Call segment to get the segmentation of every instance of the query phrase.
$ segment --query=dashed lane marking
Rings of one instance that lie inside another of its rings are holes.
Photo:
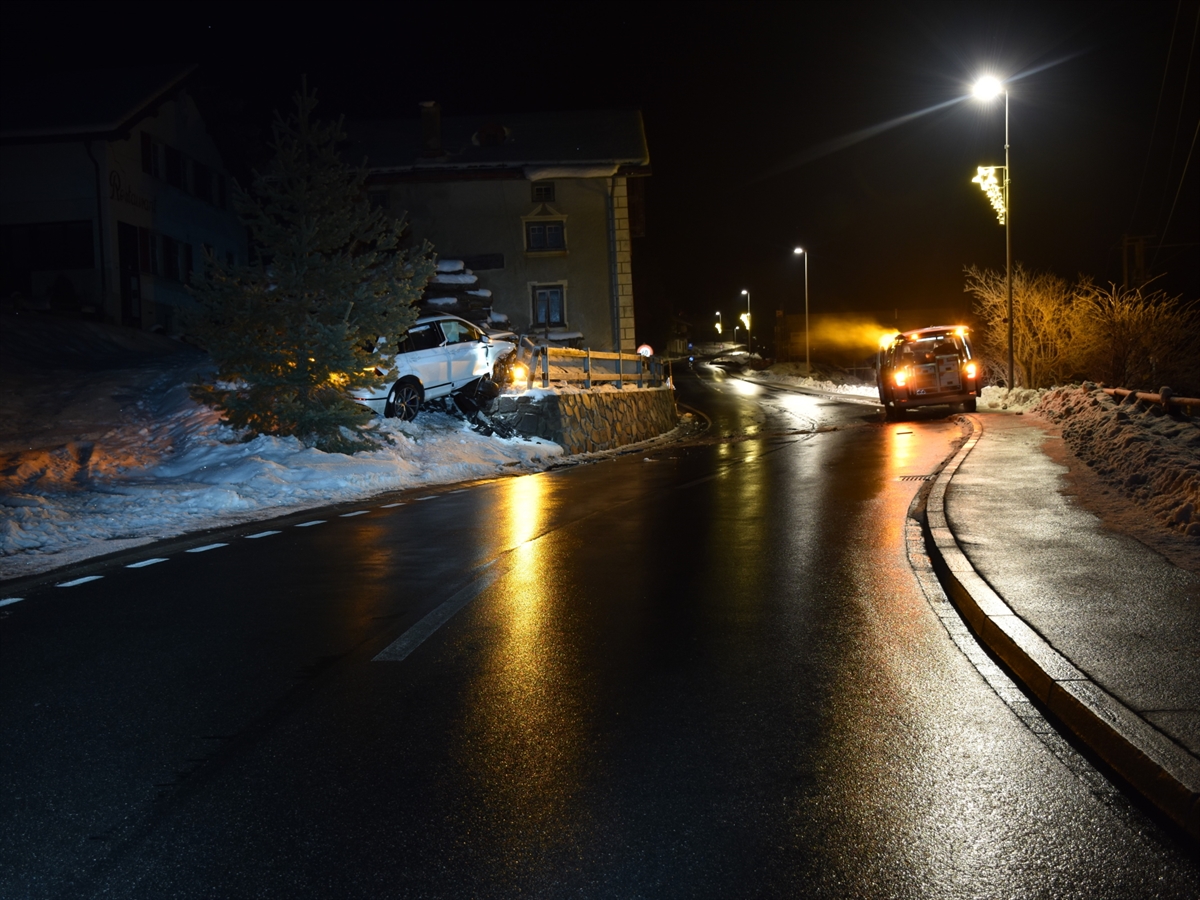
[[[190,549],[185,552],[189,553],[201,553],[227,546],[227,543],[215,543]]]
[[[141,568],[167,561],[167,558],[150,558],[152,559],[143,560],[136,563],[126,565],[125,568],[136,569]]]
[[[503,572],[497,568],[486,572],[474,581],[462,588],[420,620],[373,658],[373,661],[388,661],[399,662],[405,659],[439,628],[492,584]]]
[[[10,598],[0,599],[0,607],[2,607],[16,603],[20,602],[25,598],[17,597]]]
[[[384,505],[378,508],[382,509],[388,509],[404,505],[406,504],[402,501]]]
[[[245,535],[246,539],[258,539],[282,533],[281,531],[275,530],[269,530],[250,535]]]
[[[294,527],[302,528],[316,526],[314,525],[324,524],[327,520],[315,520],[307,522],[298,524]]]
[[[339,517],[345,518],[359,516],[365,514],[369,512],[369,510],[358,510],[354,511],[342,514],[341,513]]]
[[[101,580],[104,576],[93,575],[81,577],[70,581],[57,584],[56,587],[72,587],[98,580]]]
[[[415,501],[422,501],[432,499],[439,495],[427,495],[421,497],[415,498]]]

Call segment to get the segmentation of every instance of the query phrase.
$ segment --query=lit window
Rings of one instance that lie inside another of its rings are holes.
[[[537,326],[561,326],[566,324],[563,285],[540,285],[533,288],[533,324]]]

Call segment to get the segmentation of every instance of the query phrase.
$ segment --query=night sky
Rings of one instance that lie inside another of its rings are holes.
[[[1120,281],[1122,234],[1154,235],[1146,256],[1167,291],[1200,297],[1200,163],[1194,143],[1200,112],[1200,64],[1195,45],[1200,3],[754,4],[337,4],[309,7],[236,5],[4,4],[3,65],[49,69],[171,61],[199,63],[194,92],[232,171],[242,175],[262,159],[272,107],[286,107],[302,73],[318,91],[323,115],[415,117],[419,100],[437,99],[447,115],[637,106],[644,114],[653,170],[647,189],[647,236],[634,243],[635,282],[641,339],[660,339],[671,311],[707,328],[717,308],[733,314],[748,287],[757,313],[803,311],[802,261],[791,252],[798,243],[810,250],[810,300],[813,311],[873,311],[963,304],[963,265],[1004,266],[1004,231],[972,179],[977,165],[1003,163],[1003,100],[984,105],[967,94],[980,73],[1009,79],[1014,259],[1030,267]]]

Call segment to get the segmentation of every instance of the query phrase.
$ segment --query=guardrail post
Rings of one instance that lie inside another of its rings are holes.
[[[644,387],[644,377],[646,366],[645,358],[639,356],[638,363],[638,378],[637,385],[640,390]]]
[[[585,380],[585,388],[590,390],[592,388],[592,384],[590,375],[591,371],[591,352],[589,347],[586,351],[586,355],[584,364]]]
[[[534,347],[532,351],[528,370],[527,383],[527,390],[532,390],[533,386],[539,348]]]
[[[615,384],[618,390],[623,390],[623,382],[622,378],[623,374],[623,354],[618,350],[616,362],[616,371],[617,377]]]
[[[542,348],[542,388],[549,388],[548,361],[550,347],[546,347]]]

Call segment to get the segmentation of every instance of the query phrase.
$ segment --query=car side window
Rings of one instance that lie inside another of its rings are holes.
[[[404,336],[401,341],[399,352],[404,353],[436,348],[440,346],[442,341],[441,333],[432,324],[412,326]]]
[[[440,325],[446,336],[447,344],[470,342],[479,340],[479,334],[473,327],[466,323],[451,319],[442,321]]]

